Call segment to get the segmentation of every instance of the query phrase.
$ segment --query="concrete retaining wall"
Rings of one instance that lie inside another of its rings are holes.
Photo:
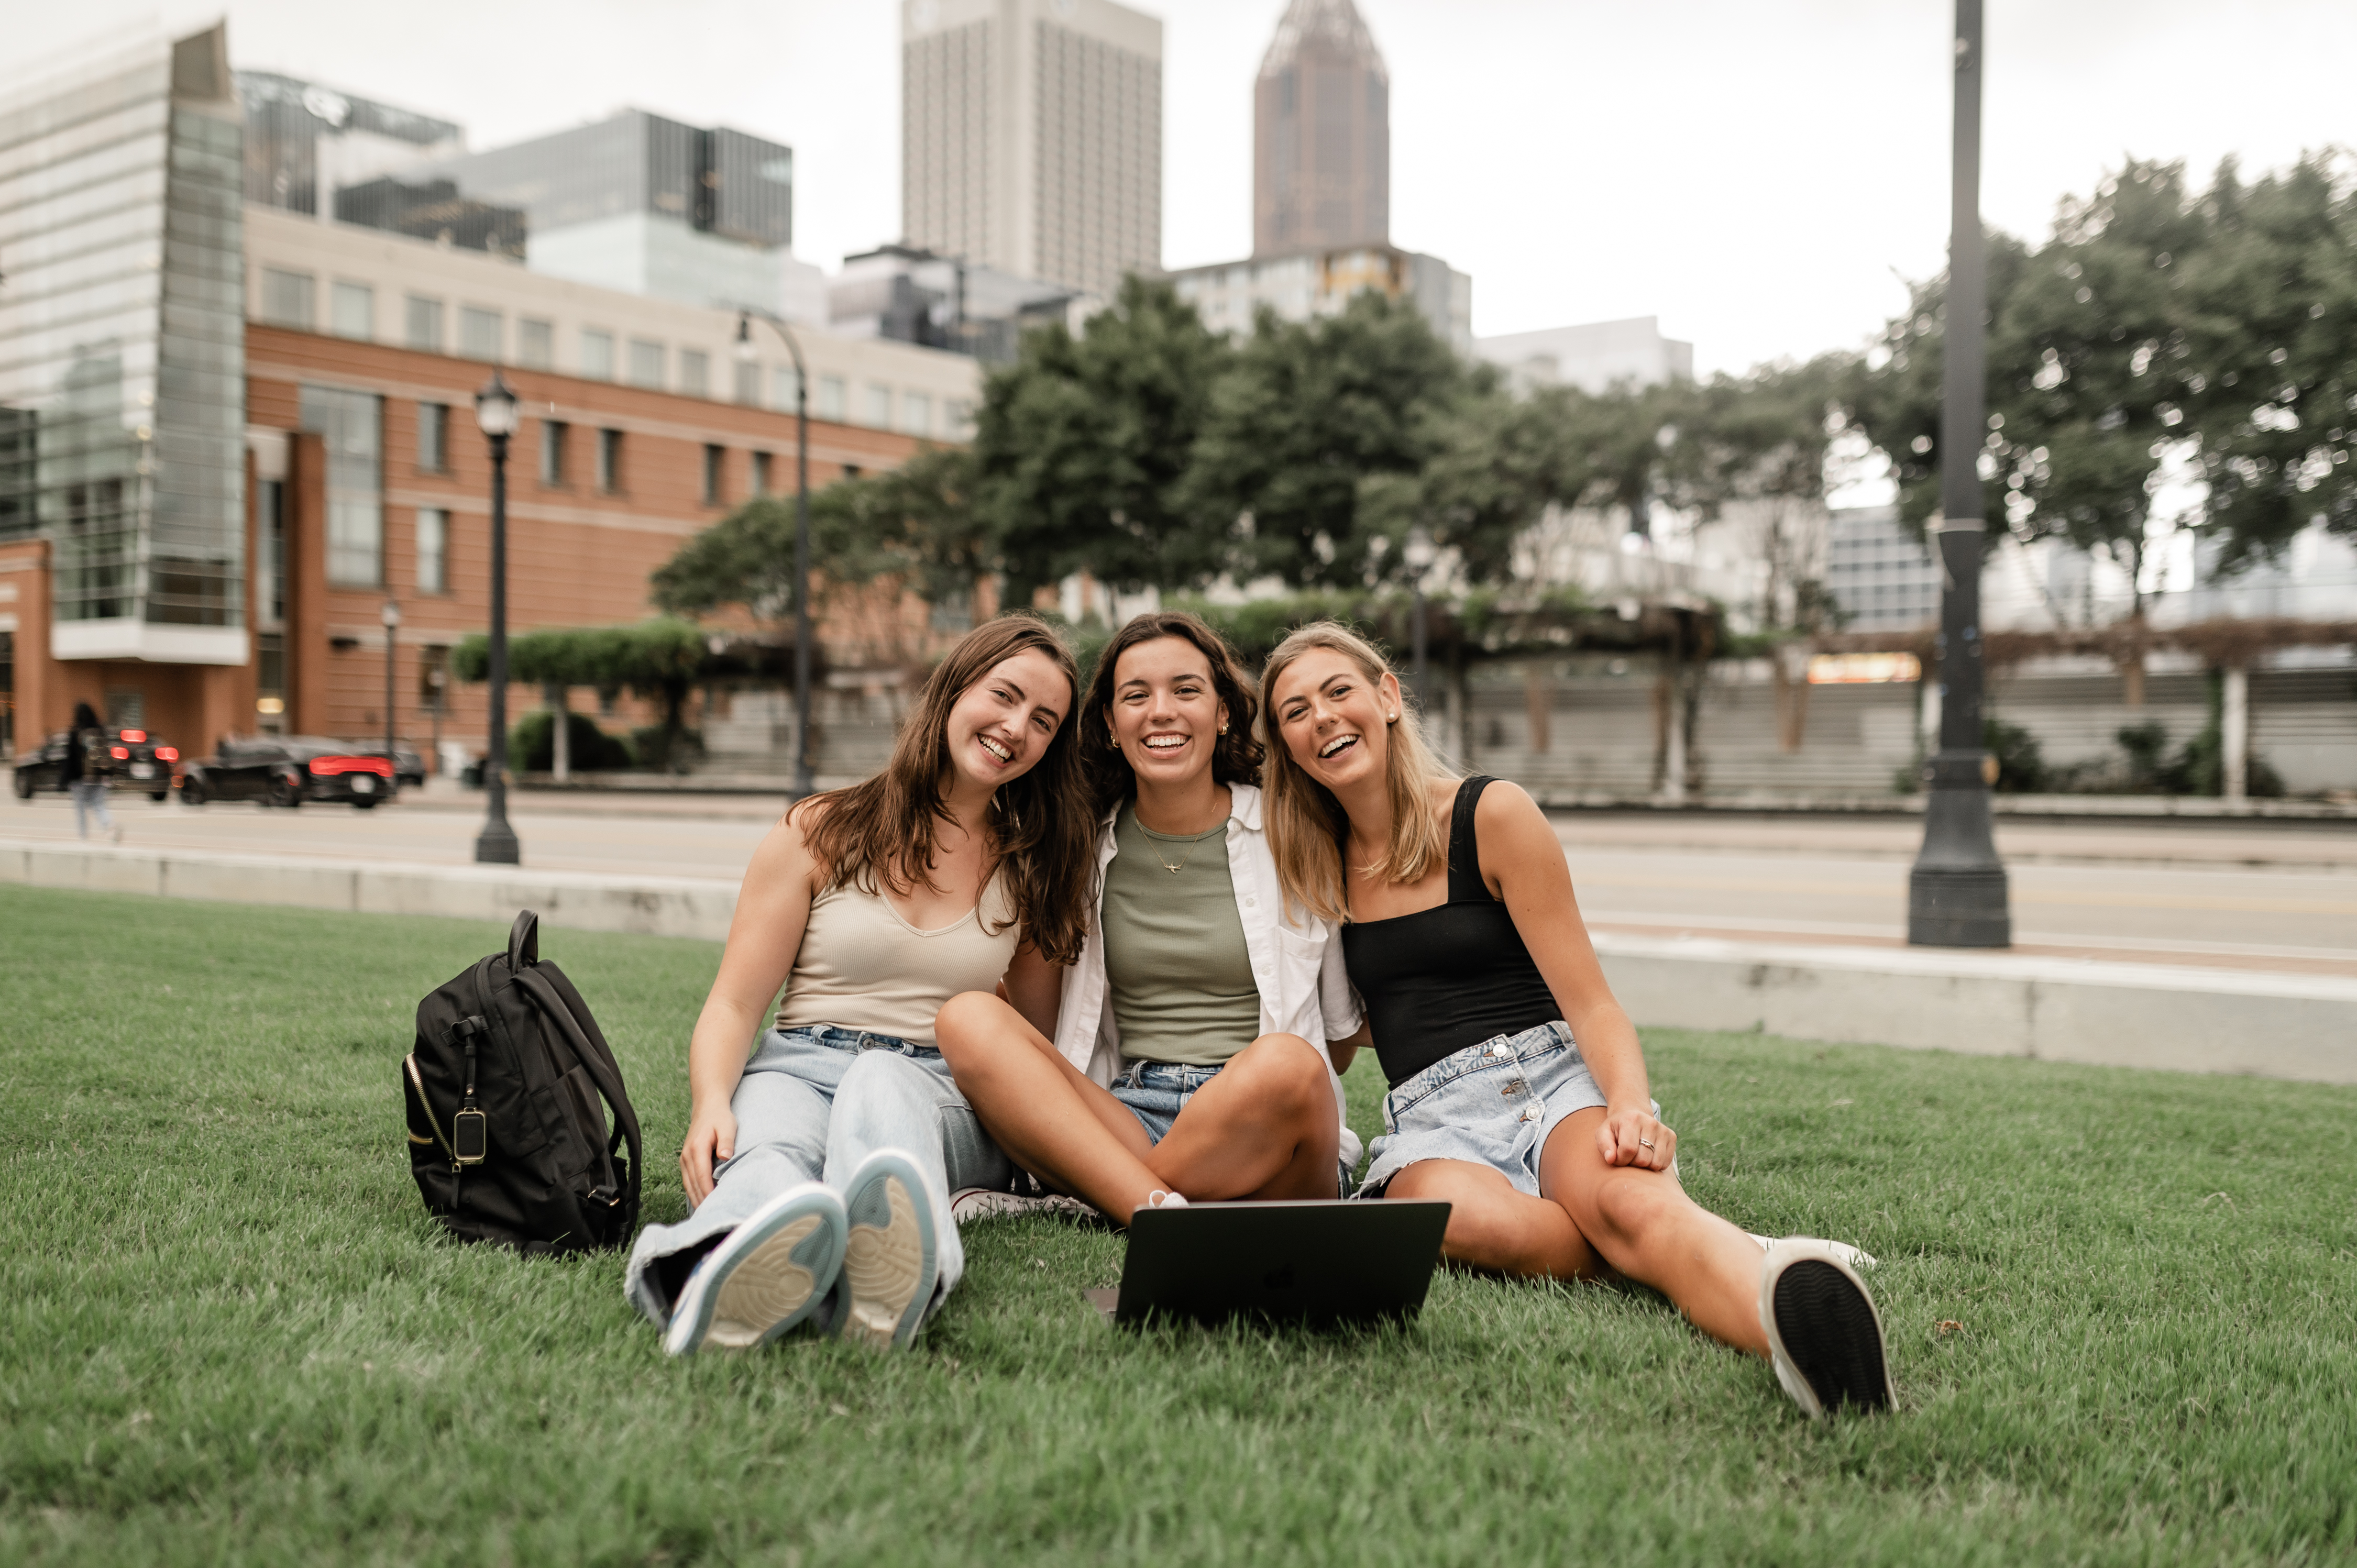
[[[2357,979],[1926,950],[1820,947],[1598,933],[1595,943],[1616,993],[1639,1025],[1771,1033],[1798,1038],[2357,1084]],[[519,908],[533,908],[550,927],[725,940],[737,891],[734,881],[311,859],[0,840],[0,882],[213,901],[509,921]]]

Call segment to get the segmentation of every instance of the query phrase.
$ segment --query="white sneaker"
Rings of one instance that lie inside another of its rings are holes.
[[[843,1262],[848,1230],[842,1201],[824,1186],[813,1182],[792,1187],[757,1210],[698,1262],[673,1307],[664,1344],[672,1356],[686,1356],[703,1348],[747,1348],[774,1339],[808,1317],[835,1280]]]
[[[909,1346],[931,1305],[938,1278],[938,1256],[934,1214],[914,1158],[898,1149],[877,1149],[859,1165],[847,1186],[845,1205],[850,1222],[843,1269],[851,1299],[839,1323],[842,1336],[880,1349]]]
[[[1818,1420],[1845,1403],[1864,1411],[1891,1408],[1896,1402],[1878,1314],[1866,1286],[1835,1244],[1811,1238],[1787,1238],[1770,1243],[1763,1260],[1758,1310],[1778,1381],[1807,1415]]]
[[[1863,1271],[1878,1266],[1878,1259],[1852,1245],[1836,1241],[1826,1240],[1822,1243],[1832,1251],[1854,1270]],[[1774,1244],[1775,1239],[1760,1233],[1747,1233],[1764,1251]]]
[[[1058,1194],[1031,1196],[980,1187],[963,1189],[952,1196],[952,1221],[960,1227],[990,1219],[1043,1214],[1053,1214],[1085,1219],[1098,1217],[1098,1209],[1078,1198]]]

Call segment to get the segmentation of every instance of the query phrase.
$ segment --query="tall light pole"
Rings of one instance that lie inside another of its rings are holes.
[[[388,777],[388,795],[398,795],[399,772],[395,750],[396,728],[395,691],[396,633],[402,620],[402,612],[396,601],[389,596],[381,608],[381,620],[385,631],[385,714],[386,758],[392,770]]]
[[[808,454],[808,378],[805,361],[796,338],[780,317],[749,306],[739,309],[735,351],[741,361],[750,362],[756,355],[750,331],[750,321],[758,317],[775,330],[787,348],[795,366],[797,432],[795,565],[794,582],[796,740],[793,797],[800,799],[814,792],[810,741],[812,627],[809,607],[810,547]]]
[[[1935,536],[1943,577],[1937,676],[1942,682],[1939,746],[1923,773],[1928,790],[1924,839],[1910,881],[1909,940],[1914,945],[2002,947],[2010,945],[2007,875],[1994,845],[1982,725],[1984,654],[1979,609],[1985,520],[1978,459],[1985,444],[1985,338],[1986,287],[1983,237],[1977,206],[1982,83],[1982,0],[1957,0],[1955,10],[1952,244],[1944,320],[1943,403],[1941,437],[1942,518]]]
[[[519,423],[519,402],[498,371],[475,397],[479,425],[489,443],[492,466],[490,567],[490,622],[489,639],[489,742],[484,771],[488,800],[487,819],[476,844],[475,858],[479,863],[520,865],[520,844],[507,820],[505,807],[507,654],[506,553],[506,463],[508,444]]]
[[[1425,579],[1437,556],[1437,549],[1427,532],[1421,525],[1411,528],[1403,549],[1403,560],[1409,569],[1412,592],[1411,638],[1413,678],[1419,709],[1426,706],[1427,679],[1427,611]]]

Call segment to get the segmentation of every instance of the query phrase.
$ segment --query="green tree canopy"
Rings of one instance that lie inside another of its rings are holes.
[[[674,754],[684,723],[685,700],[711,655],[705,632],[687,620],[659,618],[632,625],[603,628],[550,628],[517,634],[509,639],[509,674],[519,682],[594,687],[608,693],[625,690],[661,706],[665,759]],[[450,665],[461,681],[485,681],[489,673],[489,641],[484,634],[471,634],[454,648]]]

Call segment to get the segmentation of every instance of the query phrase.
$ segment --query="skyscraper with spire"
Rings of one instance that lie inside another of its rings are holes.
[[[1254,256],[1344,246],[1389,242],[1388,73],[1369,31],[1351,0],[1290,0],[1261,66],[1254,91]]]

